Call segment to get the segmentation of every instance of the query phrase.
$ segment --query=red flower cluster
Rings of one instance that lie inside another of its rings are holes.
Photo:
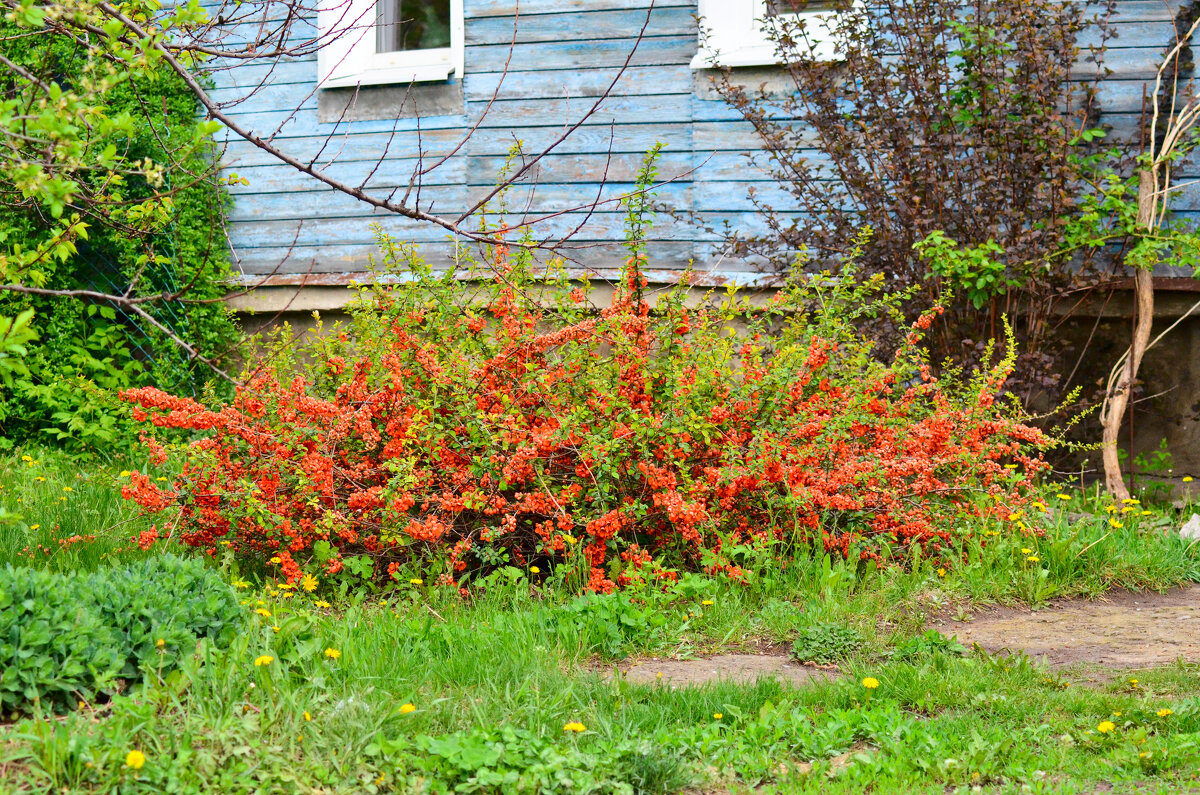
[[[572,284],[536,282],[516,266],[504,267],[492,286],[460,286],[430,275],[402,287],[374,288],[353,312],[354,333],[323,334],[308,349],[313,365],[258,363],[230,405],[215,409],[147,387],[121,393],[154,427],[204,433],[189,445],[189,459],[170,489],[136,473],[123,492],[151,512],[169,514],[183,541],[215,552],[219,543],[297,580],[306,569],[338,572],[350,556],[370,560],[378,577],[396,575],[398,564],[422,556],[439,584],[459,588],[475,573],[506,559],[520,563],[582,561],[588,589],[608,592],[619,585],[669,580],[684,566],[741,577],[745,550],[818,544],[830,552],[884,561],[901,558],[915,545],[936,556],[955,532],[982,517],[1005,515],[1020,506],[1028,475],[1044,467],[1037,452],[1047,441],[1040,432],[1001,412],[995,401],[1010,361],[949,390],[932,377],[914,347],[934,312],[914,324],[909,344],[889,366],[878,361],[847,320],[845,303],[866,301],[858,287],[825,298],[816,313],[804,288],[792,285],[763,309],[731,298],[721,305],[687,308],[685,286],[660,297],[652,313],[636,263],[604,311],[590,312]]]

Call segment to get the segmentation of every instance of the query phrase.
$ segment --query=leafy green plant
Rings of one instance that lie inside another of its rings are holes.
[[[124,654],[121,676],[136,677],[144,666],[156,671],[173,669],[181,657],[192,653],[199,639],[206,638],[225,646],[244,623],[245,613],[234,590],[200,560],[164,555],[150,558],[123,568],[96,572],[87,581],[89,597],[102,620],[115,634],[118,647]]]
[[[176,667],[182,659],[194,653],[198,639],[207,638],[226,645],[245,622],[245,613],[232,589],[200,561],[164,556],[132,564],[125,568],[100,570],[86,577],[9,567],[0,572],[0,708],[27,709],[38,703],[62,708],[107,690],[116,677],[133,678],[146,668],[161,674]]]
[[[556,630],[560,635],[577,637],[584,647],[608,657],[622,657],[637,649],[645,649],[668,625],[668,613],[663,609],[669,597],[643,598],[623,591],[609,594],[595,593],[584,594],[560,608],[555,617]]]
[[[909,638],[896,647],[890,655],[894,660],[910,662],[938,655],[960,656],[966,652],[966,648],[954,638],[947,638],[935,630],[929,630],[922,634]]]
[[[478,729],[439,736],[423,736],[376,741],[366,748],[367,757],[380,759],[396,785],[436,782],[434,791],[469,792],[473,791],[590,793],[607,792],[660,793],[676,791],[689,783],[692,778],[683,759],[668,750],[642,740],[564,740],[557,742],[524,729],[506,726],[496,729]]]
[[[823,622],[806,626],[798,632],[792,647],[792,656],[802,662],[814,662],[820,664],[829,664],[843,660],[859,649],[865,643],[862,634],[853,627],[827,622]]]
[[[38,704],[51,708],[62,708],[93,697],[97,691],[108,687],[121,669],[122,656],[114,634],[90,603],[87,584],[79,578],[8,566],[0,571],[0,710],[23,710]]]

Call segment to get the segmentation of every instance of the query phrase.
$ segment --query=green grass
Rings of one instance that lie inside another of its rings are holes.
[[[122,468],[106,466],[79,466],[63,453],[34,448],[0,457],[0,515],[8,514],[12,520],[0,526],[0,564],[24,565],[53,571],[92,570],[101,565],[112,565],[144,557],[145,553],[129,541],[149,527],[151,522],[138,515],[137,507],[124,500],[120,493]]]
[[[537,584],[517,570],[467,600],[421,585],[318,605],[328,594],[293,593],[259,582],[241,588],[252,628],[226,649],[203,648],[166,678],[150,671],[124,695],[64,716],[28,715],[0,728],[0,792],[444,792],[671,792],[685,789],[778,792],[943,792],[980,786],[989,792],[1090,792],[1101,779],[1137,792],[1174,792],[1200,785],[1200,666],[1180,664],[1137,673],[1087,670],[1051,671],[1028,659],[966,654],[922,634],[931,611],[955,613],[986,603],[1039,603],[1056,596],[1097,594],[1115,587],[1159,589],[1200,578],[1200,550],[1169,532],[1179,521],[1174,510],[1128,511],[1112,525],[1103,500],[1075,490],[1070,501],[1057,501],[1044,538],[1021,533],[1017,519],[978,528],[988,543],[967,542],[965,563],[940,571],[929,561],[881,571],[796,553],[782,566],[766,567],[748,584],[690,576],[675,595],[626,594],[578,599],[563,586]],[[146,526],[115,493],[120,470],[73,474],[66,461],[17,456],[0,463],[0,494],[21,493],[23,521],[4,529],[0,550],[8,562],[66,570],[107,565],[145,554],[127,540]],[[775,681],[672,689],[604,678],[613,660],[628,655],[691,655],[798,639],[840,665],[843,677],[797,691]],[[96,541],[29,558],[23,548],[77,533],[96,533]],[[136,748],[148,759],[139,771],[125,766],[126,755]],[[53,527],[55,535],[39,535],[31,524]],[[860,684],[868,675],[881,683],[874,691]],[[1113,732],[1098,733],[1102,721],[1113,721]]]

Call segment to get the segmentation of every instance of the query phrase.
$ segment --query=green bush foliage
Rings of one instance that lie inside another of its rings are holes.
[[[97,689],[108,685],[121,668],[121,658],[112,630],[103,621],[88,598],[88,590],[80,578],[9,566],[0,571],[0,707],[5,713],[39,702],[52,707],[72,704],[79,699],[90,699]]]
[[[116,678],[132,679],[145,669],[165,674],[194,651],[198,640],[207,638],[219,644],[227,643],[243,623],[245,614],[234,591],[200,561],[166,556],[133,564],[127,568],[99,571],[86,577],[9,567],[0,571],[0,708],[6,711],[26,709],[36,704],[60,710],[110,690]]]
[[[191,653],[199,639],[207,638],[221,645],[226,645],[243,622],[244,612],[234,591],[216,573],[194,560],[165,555],[151,558],[122,569],[97,572],[87,580],[90,598],[106,626],[113,630],[118,644],[125,654],[121,676],[134,677],[144,667],[166,670],[175,667],[181,656]]]
[[[135,120],[95,130],[98,150],[110,144],[121,161],[155,164],[161,171],[110,176],[108,184],[90,186],[106,207],[117,207],[110,216],[87,217],[79,239],[38,260],[35,269],[3,274],[6,281],[54,291],[84,290],[122,294],[133,284],[135,297],[181,292],[184,299],[146,302],[143,309],[206,357],[219,359],[238,335],[225,305],[211,300],[223,295],[230,265],[219,235],[228,195],[216,170],[213,146],[206,139],[195,99],[180,77],[163,67],[135,69],[92,100],[109,118]],[[24,338],[19,367],[4,366],[2,322],[0,331],[0,448],[37,440],[58,444],[77,452],[123,446],[135,439],[110,393],[121,388],[154,383],[196,395],[212,373],[144,319],[113,304],[88,299],[0,292],[0,318],[19,316],[39,341]],[[83,44],[61,36],[32,35],[13,20],[0,20],[5,56],[22,69],[68,90],[85,90],[85,74],[95,56]],[[61,235],[61,219],[48,212],[12,172],[0,168],[0,251],[35,251]],[[8,89],[24,103],[36,92],[19,82]]]

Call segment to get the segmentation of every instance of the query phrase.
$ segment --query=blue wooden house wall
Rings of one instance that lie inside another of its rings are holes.
[[[645,0],[521,0],[518,21],[516,0],[465,0],[465,70],[461,111],[411,119],[331,123],[318,120],[317,57],[295,58],[271,65],[244,64],[215,74],[215,97],[233,100],[266,79],[265,88],[232,111],[241,123],[263,135],[279,129],[274,140],[289,153],[327,165],[329,172],[355,184],[371,175],[367,186],[379,191],[406,184],[417,156],[438,157],[457,145],[499,87],[498,100],[462,149],[425,180],[419,195],[422,209],[454,215],[491,186],[517,138],[533,153],[560,135],[605,89],[630,52],[651,4]],[[522,188],[511,197],[511,207],[539,215],[627,192],[645,151],[658,141],[665,144],[660,176],[677,178],[657,193],[662,204],[748,230],[760,226],[747,190],[787,202],[763,171],[746,161],[757,143],[748,125],[703,86],[709,76],[688,66],[697,50],[696,0],[658,0],[632,63],[598,113],[540,164],[531,196]],[[345,283],[362,272],[375,245],[369,224],[375,220],[400,240],[418,242],[429,259],[444,264],[451,250],[444,229],[382,214],[283,165],[245,141],[229,136],[223,155],[224,168],[248,179],[248,186],[236,186],[227,231],[236,266],[250,282],[270,273],[272,284]],[[1134,131],[1161,55],[1174,39],[1179,0],[1120,0],[1105,65],[1110,71],[1101,91],[1102,121],[1120,135]],[[666,271],[685,268],[691,260],[710,282],[749,278],[749,267],[721,256],[712,234],[686,221],[660,216],[651,234],[651,266]],[[621,262],[622,212],[610,204],[588,218],[572,242],[590,246],[571,253],[580,266],[610,273]],[[569,214],[538,225],[538,235],[564,234],[582,221]],[[1177,206],[1188,215],[1200,208],[1200,193],[1187,189]],[[315,35],[315,19],[295,31],[298,38]],[[501,83],[516,24],[516,45]]]

